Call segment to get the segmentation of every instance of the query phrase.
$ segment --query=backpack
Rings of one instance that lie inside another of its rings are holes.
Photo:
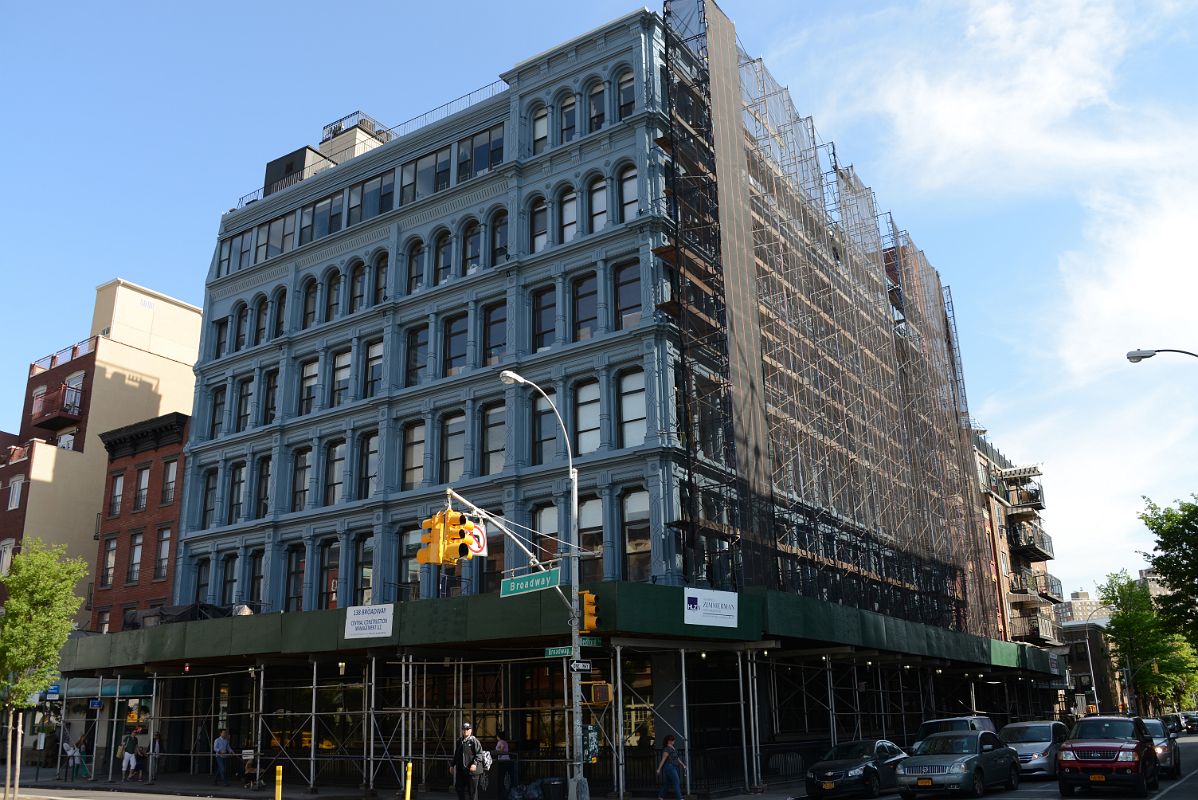
[[[491,752],[486,750],[481,750],[476,760],[484,772],[489,771],[492,767],[493,760]]]

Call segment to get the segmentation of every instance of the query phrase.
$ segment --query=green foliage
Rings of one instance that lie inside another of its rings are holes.
[[[1175,507],[1160,507],[1145,497],[1146,509],[1138,517],[1156,537],[1153,552],[1144,554],[1170,590],[1170,594],[1157,599],[1161,614],[1194,645],[1198,645],[1198,502],[1178,501]],[[1197,494],[1191,499],[1198,500]]]
[[[1157,706],[1175,702],[1198,677],[1198,658],[1190,646],[1157,611],[1147,587],[1132,579],[1125,570],[1107,576],[1107,581],[1098,587],[1101,601],[1113,610],[1105,633],[1114,650],[1115,667],[1130,670],[1132,684],[1137,695]]]
[[[47,546],[36,538],[23,541],[19,554],[13,558],[8,576],[2,581],[9,594],[0,621],[0,674],[6,694],[6,705],[25,708],[32,693],[44,691],[57,678],[59,653],[66,642],[83,599],[74,594],[74,586],[88,573],[85,560],[66,558],[66,546]]]

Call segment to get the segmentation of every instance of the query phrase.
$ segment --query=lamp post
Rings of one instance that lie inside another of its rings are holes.
[[[1125,355],[1129,362],[1136,363],[1154,356],[1159,353],[1180,353],[1198,358],[1198,353],[1177,349],[1162,349],[1139,349],[1130,351]]]
[[[569,433],[554,401],[539,385],[510,370],[503,370],[498,377],[505,385],[526,385],[531,387],[543,397],[555,415],[565,441],[570,485],[569,548],[568,556],[571,576],[570,605],[571,661],[580,660],[579,560],[578,521],[578,474],[573,464],[572,449]],[[573,719],[573,772],[569,784],[569,800],[587,800],[589,795],[583,773],[581,696],[581,674],[572,670],[570,675]]]

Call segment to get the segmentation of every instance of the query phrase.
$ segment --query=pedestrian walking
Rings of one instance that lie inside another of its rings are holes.
[[[141,728],[134,728],[133,731],[126,735],[122,741],[122,781],[129,781],[137,768],[137,750],[140,745],[139,739],[136,734],[140,733]]]
[[[228,786],[228,760],[233,752],[229,741],[227,729],[221,729],[218,738],[214,741],[213,750],[215,755],[216,777],[216,784]]]
[[[481,742],[474,736],[471,723],[463,722],[461,732],[461,736],[456,745],[450,764],[450,771],[459,800],[478,800],[479,781],[482,773],[478,763],[482,749]]]
[[[667,790],[672,790],[675,800],[682,800],[681,783],[681,772],[685,771],[685,765],[678,756],[675,747],[676,736],[672,735],[667,735],[664,740],[662,754],[656,772],[661,779],[661,786],[658,793],[659,800],[665,800]]]

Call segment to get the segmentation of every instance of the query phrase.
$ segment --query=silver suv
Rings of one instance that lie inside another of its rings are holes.
[[[1059,745],[1067,737],[1068,731],[1065,725],[1059,721],[1043,720],[1011,723],[1003,727],[998,734],[1004,743],[1018,752],[1020,771],[1024,777],[1035,775],[1056,776],[1056,757]]]

